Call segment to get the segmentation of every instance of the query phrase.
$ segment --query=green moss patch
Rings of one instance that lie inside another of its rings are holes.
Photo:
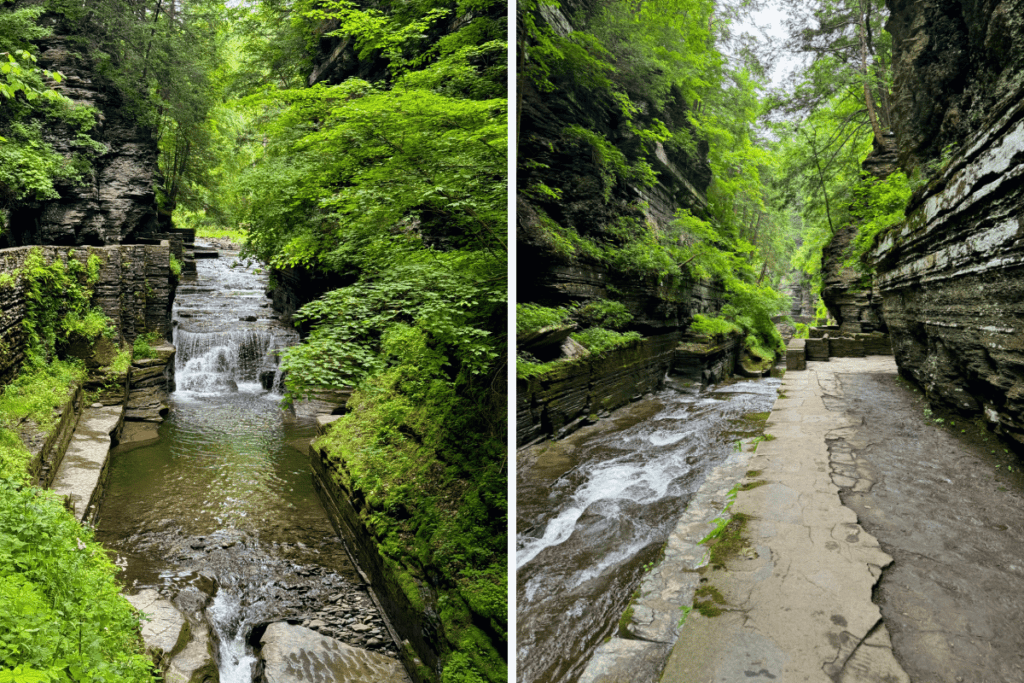
[[[728,604],[723,595],[718,589],[710,585],[706,584],[698,588],[695,593],[694,598],[693,608],[705,617],[711,618],[716,617],[722,614],[724,610],[722,608]]]
[[[728,558],[736,555],[746,546],[746,540],[743,535],[750,516],[743,513],[735,513],[720,524],[702,543],[708,546],[710,553],[710,565],[715,568],[724,568]],[[742,490],[742,487],[737,487],[737,490]]]

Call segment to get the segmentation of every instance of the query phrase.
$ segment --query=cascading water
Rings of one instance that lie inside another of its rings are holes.
[[[237,390],[280,392],[282,379],[274,352],[298,342],[298,334],[277,320],[265,295],[267,278],[258,266],[226,259],[201,259],[197,265],[197,281],[193,284],[184,284],[178,289],[172,314],[174,331],[176,391],[197,394],[214,394]]]
[[[158,442],[138,447],[118,447],[112,454],[109,479],[98,522],[97,537],[128,562],[122,578],[131,588],[155,588],[167,597],[180,601],[182,595],[200,596],[201,611],[217,643],[219,676],[223,683],[252,682],[255,659],[247,643],[250,632],[261,624],[287,619],[307,624],[350,645],[397,654],[358,574],[316,498],[306,449],[316,430],[312,420],[286,415],[279,406],[281,379],[274,352],[299,340],[296,333],[276,319],[265,295],[267,277],[258,267],[237,263],[237,255],[229,253],[197,262],[197,281],[180,285],[173,310],[176,384]]]
[[[775,378],[740,382],[703,393],[680,393],[669,389],[617,412],[614,416],[566,440],[533,446],[520,460],[517,481],[517,680],[521,683],[568,683],[578,678],[597,645],[610,635],[642,576],[645,564],[656,560],[659,549],[710,469],[722,461],[750,427],[741,417],[770,410],[780,381]]]

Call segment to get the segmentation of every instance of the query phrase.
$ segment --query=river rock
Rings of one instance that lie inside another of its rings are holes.
[[[219,680],[217,667],[212,654],[213,649],[208,627],[204,622],[192,627],[191,637],[184,649],[172,658],[169,666],[164,676],[164,683],[215,683]]]
[[[148,621],[144,621],[142,627],[142,636],[147,652],[157,667],[162,671],[167,671],[172,657],[185,648],[190,635],[189,624],[169,600],[162,598],[155,589],[145,589],[137,594],[125,596],[135,608],[148,617]]]
[[[260,683],[334,683],[338,681],[349,683],[409,683],[409,678],[399,660],[346,645],[336,640],[321,635],[307,628],[278,621],[268,626],[260,641],[261,650],[260,655],[263,673]]]

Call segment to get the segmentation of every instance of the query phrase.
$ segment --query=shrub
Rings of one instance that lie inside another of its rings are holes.
[[[548,327],[555,327],[564,323],[572,312],[563,308],[551,308],[529,303],[521,303],[516,305],[516,326],[517,334],[521,335],[539,330]]]
[[[607,300],[591,301],[581,308],[575,317],[588,326],[609,328],[615,330],[620,330],[634,319],[628,311],[625,305],[620,302]]]
[[[632,331],[623,333],[598,327],[594,327],[572,335],[574,339],[592,353],[600,353],[604,351],[627,346],[643,338],[639,332]]]
[[[0,478],[0,635],[0,681],[56,681],[93,680],[111,683],[153,681],[150,662],[141,652],[138,616],[120,593],[113,566],[103,547],[92,539],[92,530],[77,523],[55,494],[24,485],[9,478]]]

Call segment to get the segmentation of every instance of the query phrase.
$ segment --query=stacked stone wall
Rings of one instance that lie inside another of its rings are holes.
[[[594,415],[615,409],[644,394],[660,388],[667,372],[672,365],[680,332],[671,332],[646,338],[629,347],[582,358],[564,364],[543,375],[517,382],[517,405],[516,434],[517,444],[521,446],[545,435],[564,436]]]
[[[7,383],[14,377],[24,360],[27,341],[22,325],[26,314],[26,286],[20,274],[30,250],[39,249],[48,264],[57,259],[66,262],[69,256],[85,263],[93,253],[100,258],[99,279],[94,289],[92,301],[115,323],[114,343],[131,342],[141,333],[154,331],[166,336],[170,330],[169,314],[173,292],[169,266],[170,247],[166,245],[130,245],[122,246],[76,248],[70,247],[21,247],[0,249],[0,273],[4,276],[0,283],[0,382]]]

